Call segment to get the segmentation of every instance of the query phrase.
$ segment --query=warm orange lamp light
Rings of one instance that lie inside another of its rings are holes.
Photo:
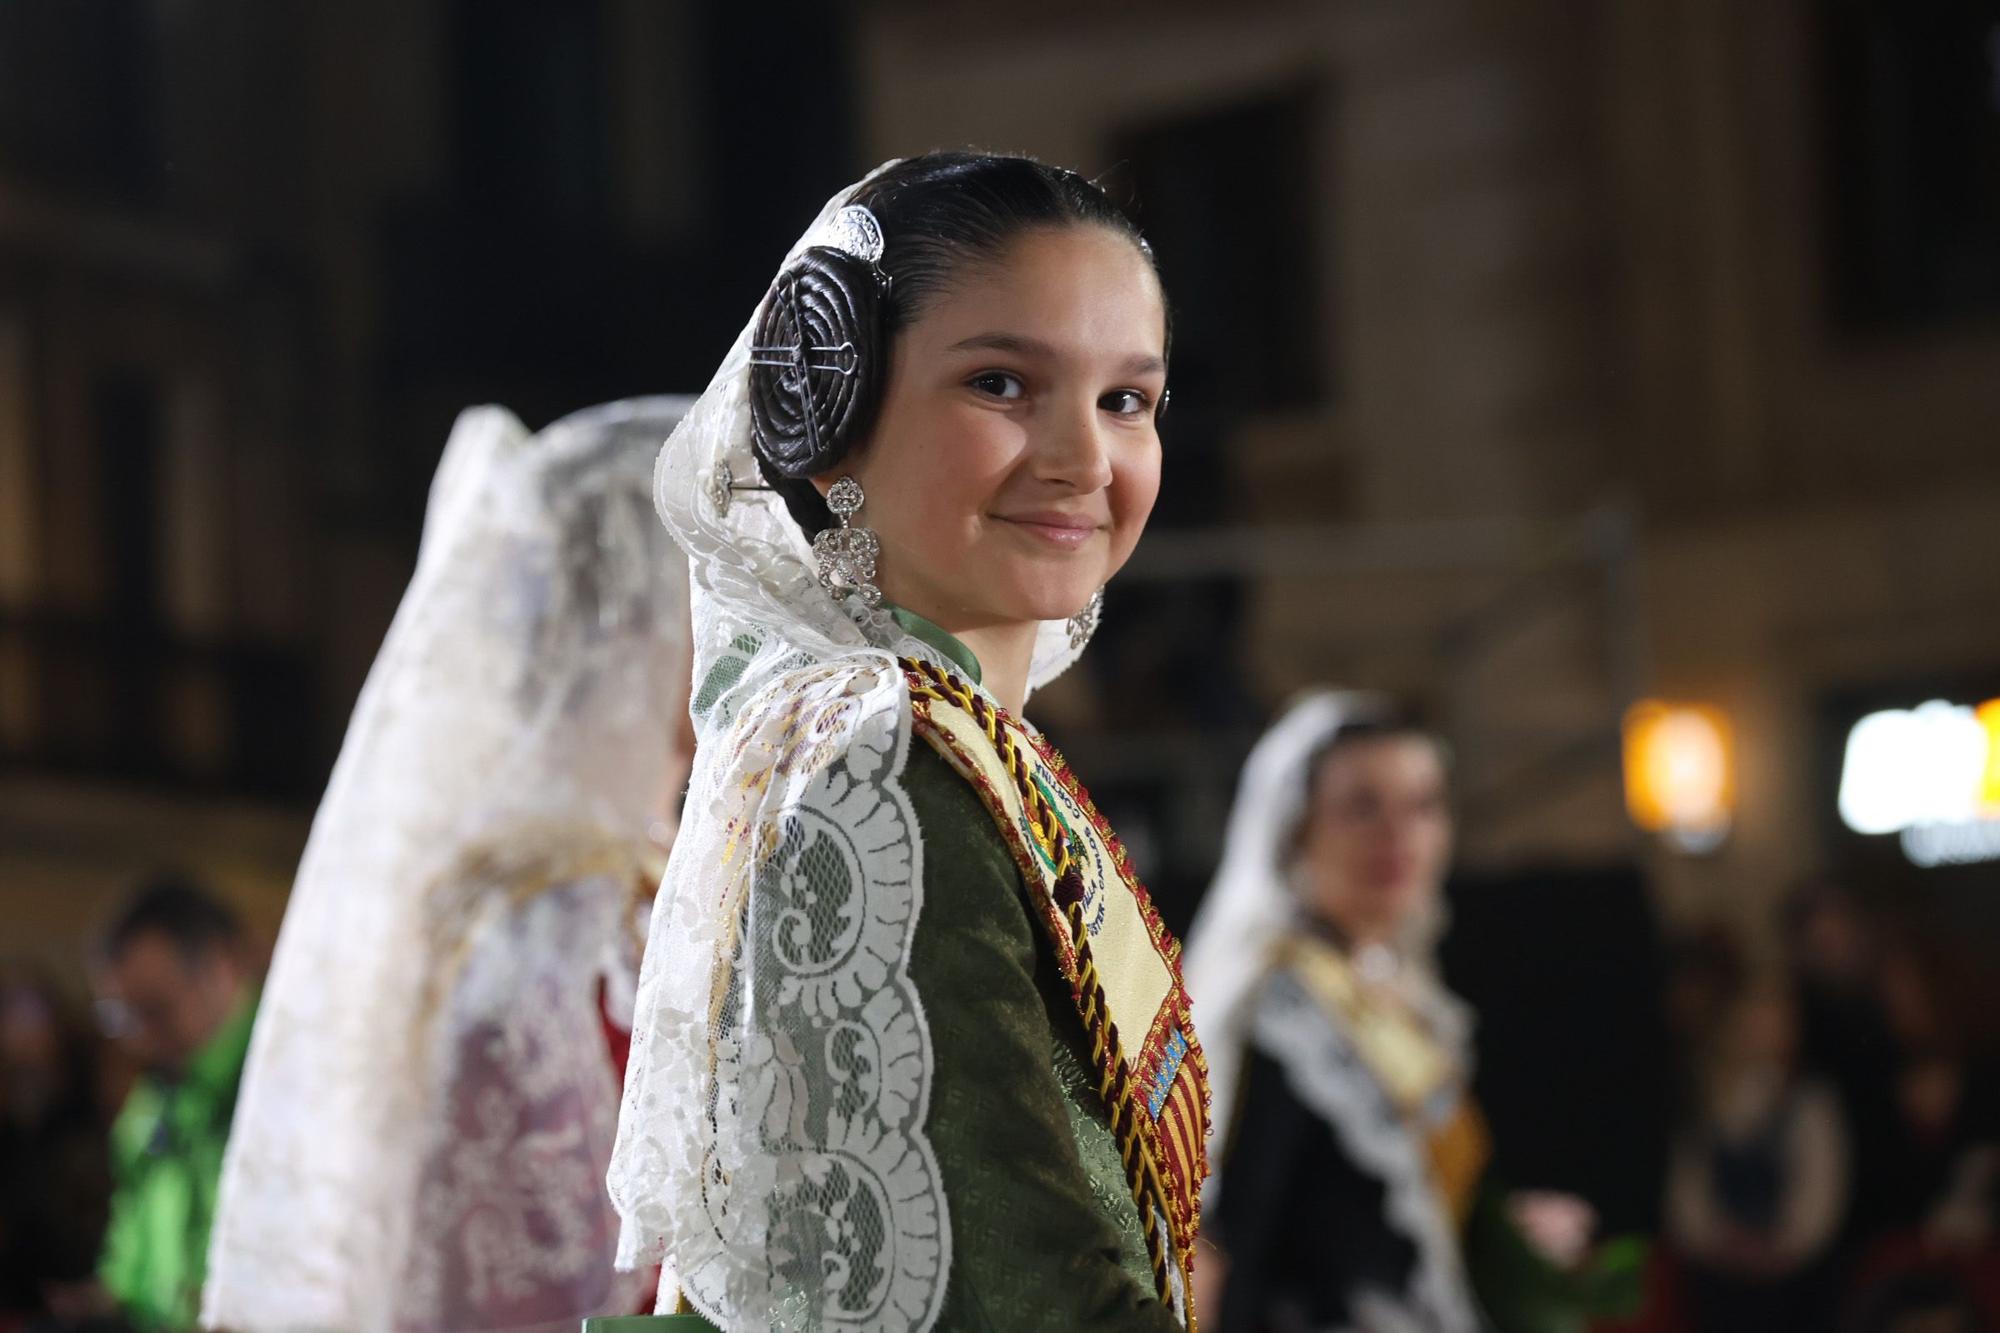
[[[2000,699],[1993,699],[1979,705],[1975,711],[1975,717],[1987,734],[1987,755],[1979,786],[1979,804],[1988,818],[2000,816]]]
[[[1664,836],[1685,851],[1710,851],[1720,844],[1731,826],[1736,795],[1734,738],[1726,715],[1712,706],[1648,700],[1632,705],[1624,718],[1623,743],[1626,805],[1638,827]]]

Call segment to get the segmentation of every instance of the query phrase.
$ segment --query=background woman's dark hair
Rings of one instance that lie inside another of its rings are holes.
[[[1430,742],[1448,763],[1450,756],[1449,748],[1416,711],[1400,704],[1394,704],[1382,711],[1351,720],[1341,725],[1313,751],[1306,767],[1307,805],[1310,810],[1317,799],[1329,758],[1336,753],[1363,742],[1388,739],[1415,739]]]
[[[1075,172],[1022,157],[970,151],[936,151],[902,160],[863,186],[852,201],[871,209],[881,225],[885,248],[879,265],[891,280],[881,313],[880,354],[887,356],[894,337],[938,297],[964,267],[994,258],[1020,234],[1031,229],[1092,225],[1107,227],[1128,238],[1153,262],[1153,255],[1131,217],[1104,190]],[[781,478],[760,459],[760,467],[808,538],[832,524],[832,516],[809,480]]]
[[[1283,838],[1284,853],[1288,862],[1299,854],[1316,808],[1330,757],[1357,744],[1375,740],[1411,738],[1430,742],[1448,764],[1449,749],[1441,737],[1431,730],[1419,714],[1402,704],[1392,703],[1384,709],[1351,719],[1338,727],[1315,747],[1309,756],[1304,769],[1305,797],[1298,822]]]

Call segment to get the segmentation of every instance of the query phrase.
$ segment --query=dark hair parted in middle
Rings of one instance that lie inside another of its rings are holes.
[[[1343,722],[1314,749],[1309,758],[1306,773],[1309,802],[1319,789],[1330,758],[1356,745],[1373,741],[1411,739],[1428,742],[1449,765],[1451,754],[1449,746],[1416,709],[1405,703],[1398,701]]]
[[[1449,770],[1452,757],[1450,747],[1411,705],[1393,700],[1380,708],[1369,710],[1338,725],[1310,752],[1304,769],[1305,797],[1297,826],[1291,829],[1285,839],[1288,858],[1298,856],[1325,787],[1332,758],[1363,744],[1388,740],[1415,740],[1429,743]]]
[[[865,439],[874,422],[895,335],[919,316],[966,267],[991,261],[1024,231],[1090,225],[1106,227],[1130,239],[1151,263],[1154,256],[1132,220],[1101,188],[1074,172],[1023,157],[967,151],[937,151],[902,160],[861,186],[851,202],[867,208],[879,222],[885,246],[874,267],[836,251],[814,248],[793,262],[776,281],[753,340],[757,345],[825,347],[817,368],[802,373],[771,355],[754,361],[749,375],[759,468],[809,539],[832,524],[832,517],[808,478],[828,472]]]

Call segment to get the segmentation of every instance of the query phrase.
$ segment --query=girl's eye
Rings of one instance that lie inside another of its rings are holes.
[[[987,371],[974,377],[967,382],[974,390],[991,397],[1010,400],[1025,396],[1025,386],[1019,377],[1009,372],[999,371]]]
[[[1137,416],[1146,412],[1151,405],[1148,396],[1138,390],[1122,389],[1110,392],[1101,399],[1099,405],[1121,416]]]

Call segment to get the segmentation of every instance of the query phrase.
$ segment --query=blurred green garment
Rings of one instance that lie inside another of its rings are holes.
[[[184,1077],[174,1082],[146,1074],[136,1082],[111,1130],[111,1151],[114,1188],[99,1277],[129,1319],[142,1330],[196,1329],[206,1257],[222,1162],[255,1013],[255,997],[249,997],[190,1062]]]

